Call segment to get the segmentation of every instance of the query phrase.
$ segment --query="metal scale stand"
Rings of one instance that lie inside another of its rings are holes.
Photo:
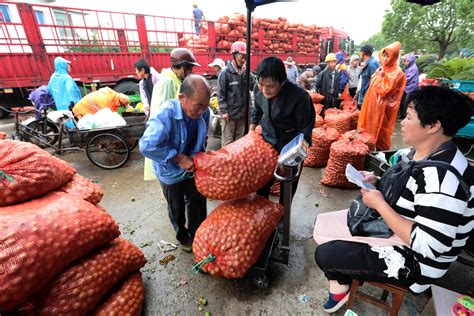
[[[267,274],[270,261],[288,265],[290,249],[290,227],[291,211],[293,183],[298,179],[301,173],[303,165],[303,161],[307,156],[308,143],[304,139],[304,135],[301,133],[285,146],[282,150],[278,159],[278,163],[273,174],[281,183],[281,194],[283,197],[284,215],[282,220],[270,237],[256,264],[249,270],[248,276],[253,278],[253,282],[256,287],[263,289],[269,287],[269,280]]]

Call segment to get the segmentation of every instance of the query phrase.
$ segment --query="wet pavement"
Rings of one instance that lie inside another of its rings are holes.
[[[194,255],[185,253],[179,249],[164,253],[159,250],[157,242],[163,240],[175,243],[174,232],[168,218],[166,203],[157,181],[143,181],[143,158],[136,148],[126,166],[115,170],[103,170],[91,164],[84,152],[70,153],[59,157],[73,164],[80,175],[96,179],[106,193],[101,203],[119,223],[123,236],[141,248],[148,258],[148,264],[142,269],[146,297],[144,309],[144,315],[204,315],[207,310],[214,315],[325,315],[321,307],[327,297],[327,280],[314,262],[314,252],[317,246],[312,238],[314,222],[317,214],[347,208],[354,197],[358,194],[358,190],[343,190],[326,187],[319,184],[324,169],[304,168],[293,204],[291,218],[291,248],[288,266],[271,262],[268,274],[270,285],[266,290],[255,287],[251,278],[233,280],[201,274],[194,274],[191,269],[194,263]],[[400,315],[419,315],[429,299],[427,294],[416,295],[408,294],[404,301]],[[353,309],[360,315],[386,315],[381,310],[357,301]],[[0,121],[0,131],[11,132],[11,118]],[[176,258],[165,266],[158,262],[170,253]],[[400,148],[399,127],[394,135],[394,148]],[[209,303],[200,309],[197,302],[203,296]],[[208,201],[208,214],[216,207],[217,201]],[[211,139],[209,143],[210,148],[218,146],[219,140]],[[342,311],[335,315],[343,315]]]

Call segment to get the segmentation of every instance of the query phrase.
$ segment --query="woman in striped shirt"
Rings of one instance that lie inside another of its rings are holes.
[[[329,298],[324,307],[325,312],[333,313],[342,307],[348,299],[349,287],[353,279],[407,286],[415,293],[421,293],[446,273],[451,262],[455,261],[470,235],[474,225],[474,171],[464,156],[451,141],[459,129],[466,125],[473,114],[474,102],[465,95],[445,88],[435,87],[426,87],[415,91],[409,96],[408,115],[401,123],[403,141],[414,147],[412,160],[428,159],[446,162],[456,168],[469,190],[463,189],[457,176],[446,168],[431,166],[413,169],[410,177],[394,207],[388,204],[380,191],[360,189],[366,206],[377,210],[394,233],[408,245],[404,247],[371,247],[366,244],[343,241],[333,241],[318,246],[315,255],[316,262],[329,280]],[[376,177],[367,173],[365,180],[375,183]]]

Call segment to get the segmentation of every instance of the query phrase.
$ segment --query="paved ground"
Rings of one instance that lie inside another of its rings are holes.
[[[313,225],[317,214],[346,208],[359,191],[332,189],[319,185],[323,169],[304,169],[293,205],[291,220],[291,252],[289,265],[272,264],[269,271],[270,287],[262,290],[254,287],[251,279],[232,280],[192,273],[191,268],[194,262],[194,257],[179,250],[170,252],[177,258],[166,266],[161,266],[158,261],[166,255],[158,250],[157,241],[164,240],[175,242],[174,233],[167,216],[166,203],[157,182],[144,182],[142,178],[143,170],[143,158],[136,149],[127,164],[119,170],[102,170],[92,165],[84,153],[72,153],[60,157],[72,164],[80,174],[97,179],[104,190],[105,195],[101,203],[120,224],[123,236],[142,248],[148,259],[148,263],[143,270],[146,298],[144,315],[204,315],[206,310],[215,315],[324,315],[321,307],[327,295],[327,281],[314,262],[314,252],[317,246],[312,238]],[[424,294],[416,296],[408,294],[404,302],[400,315],[419,315],[428,301],[428,295]],[[384,315],[380,310],[370,307],[366,304],[356,303],[354,309],[361,315]],[[11,132],[11,119],[0,120],[0,130]],[[208,304],[201,312],[198,308],[197,301],[201,296],[207,298]],[[400,147],[398,129],[394,136],[396,149]],[[208,212],[215,208],[216,201],[208,201]],[[217,140],[211,140],[210,146],[216,146]],[[304,295],[309,299],[306,303],[303,299]]]

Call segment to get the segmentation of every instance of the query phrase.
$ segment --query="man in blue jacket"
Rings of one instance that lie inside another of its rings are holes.
[[[209,115],[208,107],[210,96],[210,86],[203,77],[196,75],[190,75],[182,83],[178,99],[171,99],[153,116],[148,120],[146,129],[139,143],[141,153],[146,157],[152,160],[155,173],[160,182],[163,193],[167,201],[169,218],[175,230],[177,239],[181,244],[183,251],[192,252],[192,241],[197,229],[207,216],[206,198],[197,191],[193,175],[195,169],[193,158],[196,153],[204,151],[207,138]],[[188,227],[186,223],[186,206],[188,213]]]
[[[377,69],[381,67],[380,63],[372,56],[373,51],[373,47],[367,44],[363,46],[360,50],[361,59],[364,63],[361,73],[361,86],[358,92],[358,98],[357,96],[358,104],[358,109],[360,110],[366,93],[369,87],[370,83],[371,77]]]

